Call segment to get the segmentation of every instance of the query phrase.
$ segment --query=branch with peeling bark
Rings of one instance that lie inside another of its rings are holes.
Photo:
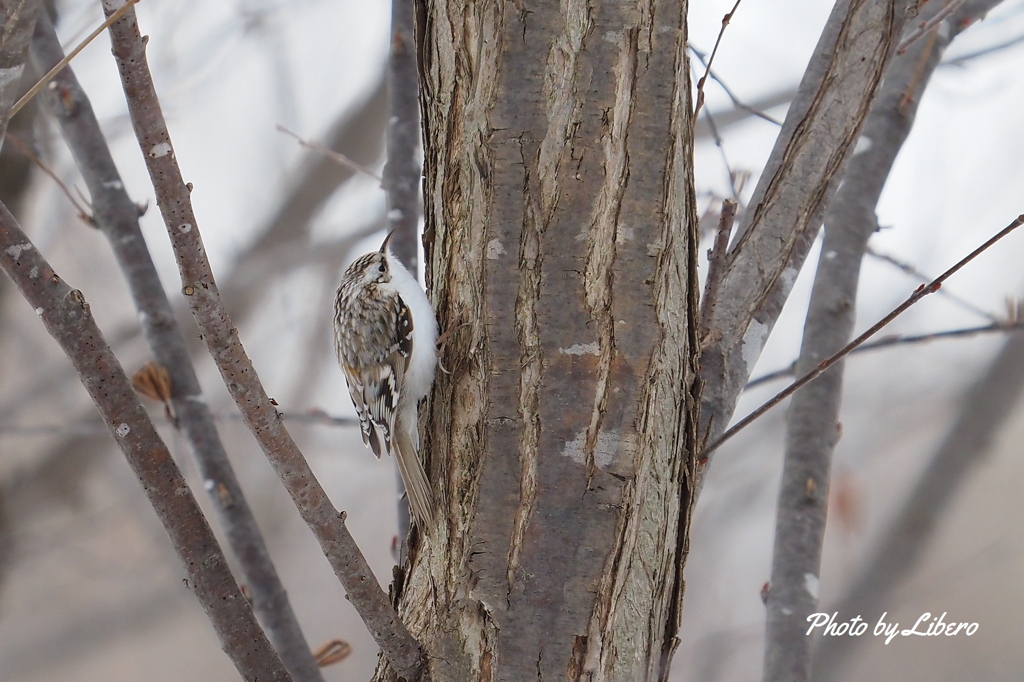
[[[701,433],[708,433],[712,441],[725,430],[740,394],[776,320],[819,229],[826,208],[838,183],[912,7],[917,7],[913,0],[852,2],[841,0],[834,8],[813,55],[768,162],[742,220],[729,255],[709,325],[712,337],[718,337],[702,353],[701,376],[705,385],[701,407]]]
[[[183,564],[188,583],[208,614],[223,648],[245,680],[292,680],[258,623],[248,601],[240,592],[212,531],[164,443],[159,436],[130,381],[104,339],[81,292],[70,288],[54,271],[29,240],[5,207],[0,204],[0,266],[41,318],[48,331],[67,354],[146,493]]]
[[[708,273],[703,294],[701,298],[701,306],[700,315],[701,323],[700,336],[702,345],[711,343],[709,324],[715,303],[718,299],[722,275],[725,267],[729,240],[738,206],[737,202],[733,200],[724,200],[722,206],[719,223],[712,246],[708,253]]]
[[[349,166],[338,163],[327,155],[315,154],[305,159],[294,173],[293,189],[283,199],[252,247],[239,260],[239,269],[252,269],[257,273],[250,278],[255,281],[262,281],[264,265],[260,257],[283,245],[291,243],[303,243],[309,240],[311,222],[336,189],[359,172]],[[367,168],[375,164],[383,151],[384,121],[387,115],[384,83],[382,77],[363,103],[338,116],[324,136],[323,147],[339,152],[359,166]]]
[[[334,571],[345,588],[349,598],[394,669],[406,679],[416,679],[423,665],[421,650],[391,606],[344,522],[344,514],[336,511],[277,414],[241,344],[240,339],[223,304],[205,252],[187,187],[178,167],[145,55],[145,42],[138,29],[135,13],[131,10],[110,27],[112,50],[117,62],[133,126],[149,172],[180,271],[183,292],[228,389],[242,413],[243,418],[286,487],[302,517],[314,533]],[[103,10],[112,12],[109,2]]]
[[[283,661],[296,680],[322,681],[320,670],[310,650],[224,448],[193,367],[185,340],[160,280],[139,226],[139,208],[130,200],[87,96],[69,67],[54,74],[45,96],[81,171],[92,200],[94,222],[107,238],[127,281],[147,341],[159,365],[167,372],[176,426],[185,434],[220,524],[241,567],[256,612]],[[48,71],[63,61],[63,52],[48,16],[40,15],[32,42],[32,53],[40,71]]]

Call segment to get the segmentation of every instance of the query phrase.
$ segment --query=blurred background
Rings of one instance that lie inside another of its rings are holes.
[[[226,0],[201,5],[148,0],[136,7],[158,90],[211,261],[243,342],[316,474],[340,509],[383,584],[390,582],[396,518],[394,464],[372,458],[354,428],[330,420],[354,414],[331,344],[331,304],[341,271],[353,257],[378,246],[383,233],[384,197],[377,180],[324,159],[275,127],[333,147],[380,173],[387,111],[383,93],[390,6],[346,0]],[[183,576],[162,529],[65,357],[9,282],[0,279],[0,682],[238,679]],[[903,300],[921,281],[892,258],[930,277],[940,273],[1024,211],[1021,116],[1024,106],[1024,0],[1009,0],[956,40],[936,73],[878,208],[879,230],[870,244],[878,255],[864,261],[857,329],[864,329]],[[972,452],[967,474],[954,480],[935,535],[925,538],[923,554],[885,605],[888,620],[909,628],[923,612],[980,624],[975,636],[948,638],[859,638],[845,678],[1019,680],[1024,664],[1023,518],[1024,416],[1018,404],[985,451]],[[822,612],[843,599],[958,417],[979,398],[964,399],[1010,336],[975,334],[863,353],[849,360],[821,584]],[[129,121],[108,39],[102,35],[71,64],[95,108],[133,200],[152,205],[142,222],[146,237],[184,329],[223,437],[311,646],[337,637],[353,645],[349,659],[324,671],[327,681],[368,679],[378,652],[316,544],[233,407],[181,301],[177,271]],[[765,623],[760,591],[768,578],[782,445],[782,408],[768,415],[720,451],[698,505],[689,558],[683,632],[674,681],[759,679]],[[748,197],[779,130],[773,122],[747,114],[726,94],[780,122],[830,10],[829,2],[747,3],[732,17],[705,93],[719,141],[703,121],[697,151],[698,191],[711,223],[722,197]],[[129,374],[150,360],[127,290],[102,234],[82,222],[60,187],[7,143],[0,159],[0,196],[62,277],[85,294],[100,325]],[[919,334],[975,327],[1009,319],[1024,285],[1024,233],[1012,235],[894,323],[885,333]],[[75,194],[85,189],[52,119],[29,105],[10,127]],[[753,376],[784,368],[796,357],[816,254],[814,250]],[[103,20],[99,2],[58,1],[61,43],[73,46]],[[689,35],[694,49],[709,53],[732,0],[693,5]],[[207,504],[184,442],[151,402],[152,413],[203,505]],[[741,416],[785,386],[784,379],[749,389],[736,412]],[[872,627],[882,613],[862,613]]]

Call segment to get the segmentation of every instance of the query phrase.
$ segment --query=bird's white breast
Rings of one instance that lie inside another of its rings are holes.
[[[401,297],[411,311],[413,322],[413,346],[410,361],[404,378],[403,399],[408,398],[414,405],[429,392],[434,376],[437,359],[436,345],[438,330],[435,314],[424,291],[415,278],[398,260],[389,250],[388,257],[391,279],[390,284]]]

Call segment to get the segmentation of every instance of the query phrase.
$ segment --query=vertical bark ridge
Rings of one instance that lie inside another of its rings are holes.
[[[536,166],[540,184],[541,216],[545,224],[550,221],[558,199],[558,175],[566,155],[566,145],[571,142],[580,123],[580,112],[581,104],[576,93],[579,82],[580,54],[584,47],[584,41],[592,26],[588,0],[562,0],[563,20],[562,31],[554,40],[548,53],[543,89],[543,95],[546,103],[547,130],[541,142]]]
[[[681,625],[685,587],[684,570],[689,550],[690,527],[697,495],[699,438],[698,427],[703,386],[699,378],[700,351],[699,298],[701,289],[698,276],[699,232],[696,204],[693,157],[694,151],[694,104],[691,96],[686,17],[687,7],[683,2],[674,66],[674,84],[671,114],[672,153],[669,170],[666,174],[665,190],[668,218],[666,224],[671,236],[666,241],[675,247],[662,253],[655,277],[657,288],[657,315],[666,333],[666,343],[685,344],[682,372],[684,384],[683,401],[678,408],[686,414],[676,422],[686,431],[679,435],[685,454],[678,463],[679,514],[676,520],[674,551],[674,571],[669,617],[665,620],[657,680],[664,682],[668,679],[672,659],[679,642],[677,634]],[[687,301],[686,312],[687,322],[683,323],[668,302],[684,295]]]
[[[547,185],[548,194],[542,189],[540,202],[528,200],[520,239],[519,260],[520,280],[515,305],[515,329],[519,347],[521,369],[519,383],[518,405],[522,427],[519,437],[518,453],[520,468],[519,501],[515,511],[507,558],[507,606],[514,588],[516,573],[520,570],[526,530],[537,503],[539,442],[541,429],[539,405],[541,383],[543,378],[543,354],[537,310],[541,291],[541,241],[549,213],[536,204],[541,203],[554,204],[553,194],[557,191],[556,180],[540,172],[542,186]],[[530,186],[530,174],[526,173],[525,195],[533,197],[534,191]],[[524,157],[523,166],[528,165]]]
[[[601,143],[603,155],[604,180],[598,194],[586,240],[588,249],[585,270],[586,302],[595,325],[598,339],[598,363],[595,395],[585,441],[585,453],[589,476],[596,467],[595,453],[607,400],[615,351],[614,318],[612,314],[614,266],[620,214],[629,176],[628,167],[627,134],[633,102],[637,60],[637,27],[629,27],[616,37],[618,54],[614,69],[615,97],[613,108],[605,114],[605,129]]]

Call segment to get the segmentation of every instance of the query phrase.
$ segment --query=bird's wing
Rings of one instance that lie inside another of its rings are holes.
[[[402,380],[412,352],[413,334],[413,321],[409,309],[400,296],[394,296],[395,304],[386,312],[379,346],[385,350],[381,357],[368,366],[356,369],[345,368],[347,384],[360,421],[362,439],[379,459],[382,452],[393,453],[393,437],[402,389]]]
[[[393,351],[394,361],[401,369],[400,373],[403,377],[412,357],[413,349],[413,339],[414,323],[410,309],[400,295],[395,295],[396,308],[396,344]]]
[[[361,433],[364,443],[369,446],[378,459],[382,452],[390,452],[392,436],[396,417],[399,393],[398,380],[389,364],[377,364],[356,372],[345,371],[351,397],[360,421]]]

